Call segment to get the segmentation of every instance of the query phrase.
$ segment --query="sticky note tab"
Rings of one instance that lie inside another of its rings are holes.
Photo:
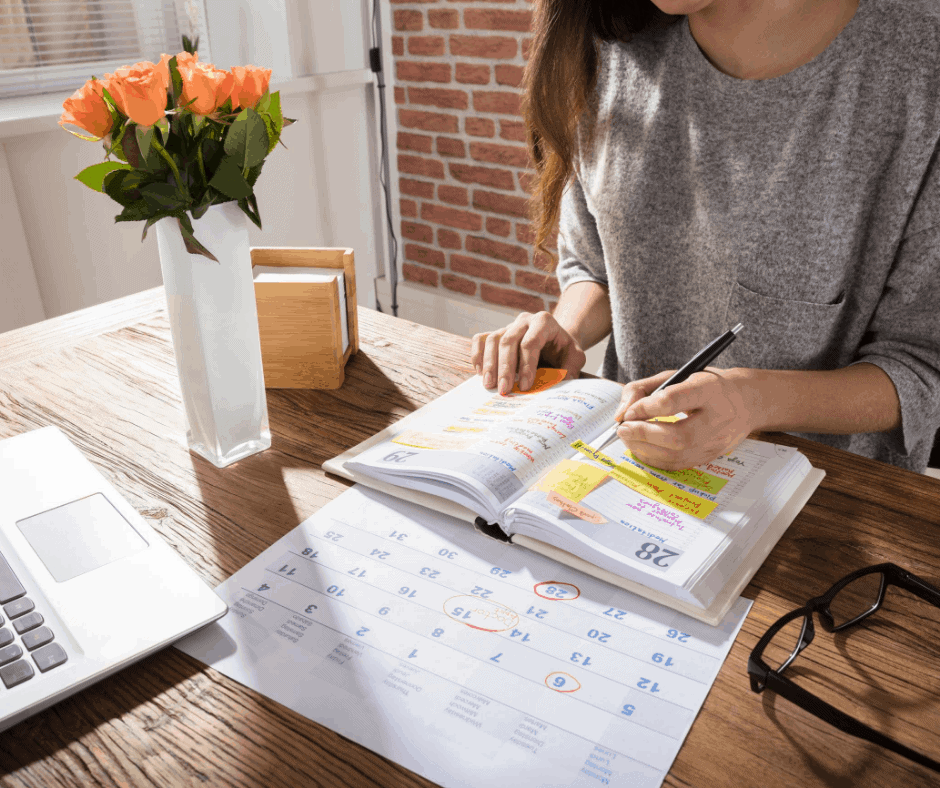
[[[718,494],[727,483],[728,479],[715,476],[697,468],[691,468],[678,471],[667,471],[655,468],[656,473],[665,476],[686,486],[713,495]],[[642,464],[633,454],[628,452],[627,455],[636,462]]]
[[[564,380],[567,374],[566,370],[553,369],[549,368],[539,368],[536,373],[532,386],[528,390],[524,391],[520,389],[518,382],[514,386],[510,394],[531,394],[538,393],[554,386]]]
[[[608,521],[599,513],[571,501],[565,498],[555,491],[551,491],[548,495],[547,499],[550,504],[557,506],[566,512],[580,519],[597,524],[603,524]]]

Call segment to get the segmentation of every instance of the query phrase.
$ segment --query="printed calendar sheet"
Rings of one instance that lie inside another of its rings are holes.
[[[671,766],[751,606],[740,598],[719,627],[711,627],[521,548],[487,538],[463,522],[356,485],[333,500],[217,588],[231,608],[224,618],[177,644],[181,650],[309,718],[443,786],[659,786]]]

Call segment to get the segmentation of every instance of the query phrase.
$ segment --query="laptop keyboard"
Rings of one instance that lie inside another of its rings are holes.
[[[54,633],[45,623],[42,614],[35,609],[35,604],[26,595],[27,591],[2,555],[0,553],[0,603],[2,611],[0,615],[0,680],[6,688],[10,689],[31,679],[36,675],[35,668],[44,673],[66,662],[68,658],[66,651],[54,638]]]

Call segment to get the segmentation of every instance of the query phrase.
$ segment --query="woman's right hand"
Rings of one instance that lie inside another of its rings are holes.
[[[540,360],[554,368],[567,370],[566,379],[577,378],[586,360],[584,351],[572,335],[548,312],[543,311],[535,314],[521,312],[510,325],[495,331],[473,335],[471,349],[471,361],[487,389],[497,385],[499,394],[509,394],[517,380],[521,390],[527,390],[532,386]]]

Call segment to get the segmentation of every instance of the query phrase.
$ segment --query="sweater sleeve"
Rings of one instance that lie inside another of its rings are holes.
[[[584,191],[576,173],[563,193],[560,214],[558,246],[559,261],[556,272],[562,292],[574,282],[591,281],[607,286],[608,282],[603,250],[595,219],[588,206]]]

